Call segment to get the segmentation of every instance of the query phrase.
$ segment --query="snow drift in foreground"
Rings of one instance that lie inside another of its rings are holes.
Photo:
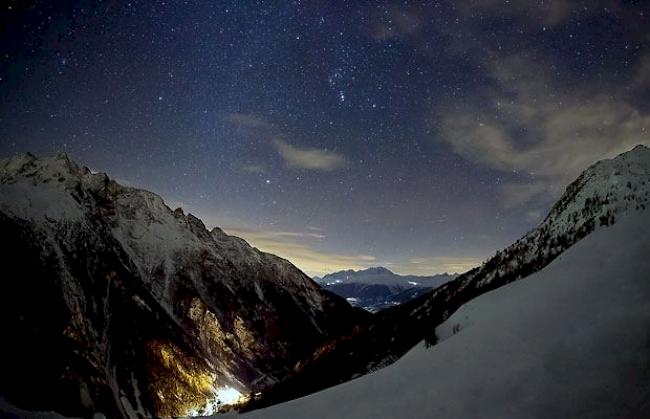
[[[614,226],[598,230],[568,250],[540,272],[484,295],[466,304],[435,331],[443,342],[428,349],[420,344],[391,366],[355,380],[303,398],[246,414],[245,418],[455,418],[554,417],[625,418],[650,417],[650,248],[650,219],[645,213],[621,218]]]

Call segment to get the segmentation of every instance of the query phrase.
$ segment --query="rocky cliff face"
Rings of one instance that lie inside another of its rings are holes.
[[[465,303],[486,292],[525,277],[543,268],[565,250],[598,228],[605,228],[628,213],[647,212],[650,207],[650,149],[642,145],[613,159],[600,161],[586,170],[572,183],[541,224],[509,247],[499,252],[480,266],[437,288],[433,291],[397,307],[386,309],[369,319],[365,325],[356,329],[352,335],[332,341],[322,348],[291,377],[267,392],[261,400],[249,404],[248,408],[256,408],[305,395],[367,373],[392,363],[423,339],[434,345],[436,341],[434,329]]]
[[[365,313],[350,307],[344,300],[324,290],[286,260],[254,249],[241,239],[227,235],[218,228],[208,231],[200,220],[178,209],[173,211],[154,193],[118,185],[106,176],[78,166],[65,155],[49,158],[24,155],[0,161],[0,261],[4,273],[0,282],[0,328],[3,332],[0,392],[11,404],[27,409],[56,411],[67,415],[86,416],[99,411],[110,417],[168,417],[214,411],[222,389],[234,389],[245,395],[260,391],[284,378],[299,361],[307,357],[325,341],[349,332]]]

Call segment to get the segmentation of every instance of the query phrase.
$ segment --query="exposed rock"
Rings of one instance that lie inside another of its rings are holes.
[[[224,234],[218,227],[209,232],[198,218],[181,210],[171,211],[159,196],[146,191],[121,186],[102,174],[94,174],[73,162],[66,154],[44,159],[28,154],[0,161],[0,261],[5,273],[0,284],[0,326],[3,331],[3,353],[0,359],[0,393],[13,405],[26,409],[55,411],[71,416],[89,416],[98,411],[109,417],[170,417],[211,410],[218,388],[230,387],[246,394],[257,392],[285,377],[299,361],[308,357],[325,341],[349,332],[364,313],[321,288],[289,262],[251,247],[244,240]]]

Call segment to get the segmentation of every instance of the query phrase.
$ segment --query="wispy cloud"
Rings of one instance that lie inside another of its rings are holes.
[[[246,165],[241,166],[241,170],[248,173],[258,174],[263,173],[265,172],[265,168],[261,165],[250,164],[246,164]]]
[[[294,146],[283,140],[275,139],[273,142],[274,147],[287,164],[291,167],[314,170],[329,171],[343,167],[347,164],[347,160],[343,155],[323,149],[311,148],[302,148]]]
[[[435,116],[440,122],[439,138],[448,143],[455,152],[473,161],[498,170],[528,173],[534,181],[521,185],[513,184],[504,186],[505,206],[513,206],[524,203],[541,194],[556,194],[571,180],[596,160],[612,157],[639,144],[650,144],[650,116],[642,114],[632,103],[621,96],[617,97],[577,86],[570,90],[564,89],[538,70],[540,65],[520,54],[499,60],[497,65],[488,68],[497,88],[486,92],[488,110],[484,105],[467,105],[446,109]]]
[[[382,41],[386,41],[397,38],[407,37],[417,33],[421,28],[421,23],[420,16],[413,10],[391,6],[388,13],[389,18],[382,14],[373,19],[373,22],[370,27],[370,34],[375,40]]]
[[[645,54],[641,57],[637,72],[634,81],[634,87],[644,89],[650,89],[650,52]],[[648,35],[648,39],[650,40],[650,35]]]
[[[294,168],[323,171],[330,171],[344,167],[348,161],[343,155],[326,149],[296,146],[283,139],[277,138],[284,134],[276,126],[263,117],[255,114],[241,113],[232,113],[225,116],[224,120],[246,132],[251,132],[258,136],[263,140],[266,139],[273,148],[276,151],[289,167]],[[258,164],[246,164],[241,167],[242,170],[251,173],[263,173],[264,167]]]
[[[232,113],[225,116],[224,120],[240,128],[248,129],[263,130],[272,130],[274,127],[274,125],[264,118],[260,116],[255,114],[243,113]]]
[[[505,183],[501,189],[502,199],[501,203],[505,209],[518,207],[529,202],[539,196],[546,195],[552,195],[558,192],[556,189],[565,185],[558,185],[544,181],[529,181],[531,182],[517,183]]]
[[[402,274],[425,275],[429,275],[441,273],[463,273],[481,264],[483,260],[482,258],[474,257],[440,256],[424,256],[409,259],[406,263],[394,263],[391,269]]]
[[[277,255],[286,259],[311,276],[322,275],[336,271],[347,269],[364,269],[374,265],[378,262],[374,256],[361,253],[354,253],[344,254],[323,249],[327,233],[319,227],[307,226],[299,230],[280,230],[258,229],[247,227],[244,221],[232,218],[228,215],[194,207],[174,198],[169,197],[164,199],[166,204],[173,209],[181,206],[185,212],[193,214],[202,220],[208,229],[215,227],[220,227],[229,234],[243,238],[252,245],[263,251]],[[228,224],[232,227],[222,227]]]
[[[496,0],[483,0],[475,3],[463,2],[458,2],[459,9],[466,15],[479,15],[483,13],[497,14],[502,17],[513,18],[529,23],[540,23],[551,26],[561,24],[567,21],[574,13],[589,14],[598,13],[600,8],[596,7],[599,0],[593,1],[594,7],[588,8],[577,7],[576,2],[572,0],[556,0],[545,2],[511,1]]]
[[[369,25],[370,34],[376,41],[389,42],[396,37],[411,43],[421,55],[438,61],[441,48],[448,54],[456,55],[460,62],[476,73],[475,79],[487,78],[492,81],[475,88],[471,97],[463,95],[433,109],[432,122],[437,129],[436,141],[441,140],[449,145],[454,152],[483,166],[510,173],[517,172],[521,178],[520,183],[504,183],[502,189],[504,207],[517,207],[539,198],[547,199],[557,196],[568,182],[595,161],[611,157],[636,145],[650,143],[650,116],[635,103],[635,91],[650,88],[650,55],[640,57],[636,71],[595,80],[584,77],[567,86],[567,77],[555,77],[562,72],[570,73],[569,69],[561,68],[563,61],[549,52],[495,36],[485,36],[486,22],[508,18],[522,32],[541,33],[547,31],[559,30],[573,18],[604,15],[614,18],[639,12],[638,7],[626,7],[621,3],[598,0],[586,5],[570,0],[561,0],[546,2],[505,2],[501,0],[488,0],[479,2],[456,2],[452,5],[441,4],[435,7],[414,4],[389,8],[387,12],[373,16]],[[456,25],[447,25],[437,20],[446,13],[464,25],[465,32],[459,35]],[[647,37],[647,30],[638,24],[624,28],[628,33]]]
[[[381,260],[372,255],[359,252],[342,253],[325,249],[327,236],[326,232],[322,228],[314,226],[307,226],[298,230],[281,230],[257,229],[248,227],[240,220],[232,219],[225,215],[194,208],[178,200],[168,198],[164,200],[170,208],[182,207],[186,213],[191,213],[200,218],[208,229],[218,226],[231,235],[243,238],[252,245],[263,251],[277,255],[288,260],[310,276],[320,276],[333,272],[350,269],[358,270],[376,266],[385,266],[399,274],[429,275],[446,272],[451,273],[457,273],[464,272],[480,264],[485,259],[480,257],[434,256],[425,256],[399,260]]]
[[[262,231],[243,227],[224,227],[224,229],[234,233],[231,234],[246,236],[254,236],[259,239],[272,239],[270,240],[281,238],[307,238],[322,239],[326,238],[326,235],[322,233],[322,229],[317,232],[310,230],[307,226],[306,231],[292,231],[268,230]]]
[[[375,256],[363,254],[341,254],[334,252],[320,250],[315,247],[316,242],[311,244],[309,240],[319,242],[326,235],[309,231],[302,232],[255,230],[238,227],[224,228],[227,233],[244,238],[252,245],[263,251],[275,254],[287,259],[309,275],[322,275],[332,272],[347,269],[363,269],[373,265],[376,260]]]

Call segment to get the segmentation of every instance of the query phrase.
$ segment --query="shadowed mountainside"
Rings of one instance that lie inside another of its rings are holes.
[[[572,183],[539,226],[477,268],[461,275],[431,292],[401,305],[381,311],[362,326],[355,328],[353,334],[333,340],[316,353],[293,374],[263,394],[260,399],[251,401],[244,409],[254,409],[301,397],[374,371],[393,363],[423,339],[431,345],[437,341],[433,330],[464,304],[480,295],[527,276],[542,269],[568,248],[598,228],[604,228],[614,223],[617,217],[628,212],[647,211],[650,199],[650,149],[641,145],[612,159],[600,161],[587,169]]]
[[[3,355],[0,359],[0,394],[17,407],[35,410],[53,410],[70,416],[88,416],[100,411],[108,417],[171,417],[216,410],[221,390],[233,388],[246,396],[284,379],[298,361],[310,356],[323,342],[348,333],[367,313],[349,306],[343,299],[324,290],[289,262],[251,247],[243,240],[226,234],[218,228],[208,231],[200,220],[179,210],[172,211],[153,193],[119,185],[103,174],[95,174],[71,161],[66,155],[40,159],[28,154],[0,161],[0,261],[5,273],[0,284],[0,327],[3,331]]]

